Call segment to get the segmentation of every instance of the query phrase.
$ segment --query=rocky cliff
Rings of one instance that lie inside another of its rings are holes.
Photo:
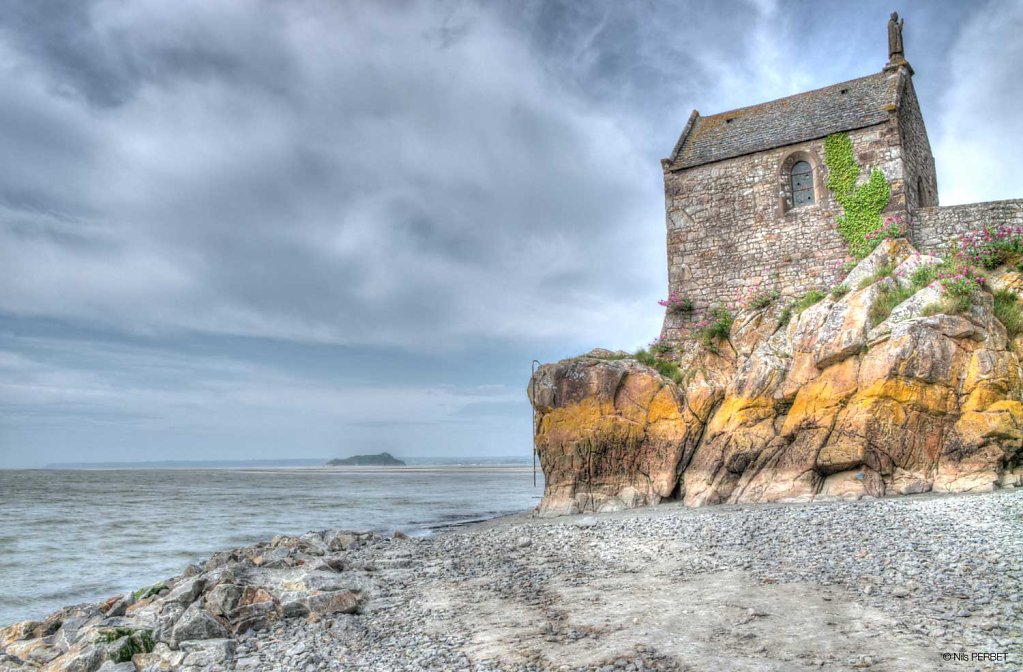
[[[992,290],[1023,285],[1017,270],[1004,270],[989,277],[959,314],[949,314],[939,281],[917,288],[910,280],[916,267],[941,261],[919,255],[905,240],[887,240],[850,272],[841,289],[796,314],[790,300],[779,299],[760,309],[739,311],[726,337],[709,348],[693,339],[663,354],[680,368],[678,382],[621,353],[599,352],[539,367],[528,389],[537,417],[535,444],[546,479],[546,491],[538,512],[548,515],[627,508],[679,498],[689,505],[879,496],[937,491],[982,491],[1023,484],[1022,336],[1012,339],[995,315]],[[885,317],[882,302],[906,295]]]

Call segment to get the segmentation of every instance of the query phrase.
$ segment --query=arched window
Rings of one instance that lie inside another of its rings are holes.
[[[816,166],[820,166],[821,162],[816,153],[809,149],[800,148],[788,154],[778,166],[776,176],[778,187],[778,212],[783,215],[803,206],[814,206],[816,202],[816,191],[817,185],[815,179]]]
[[[791,179],[792,203],[794,208],[815,203],[812,166],[807,162],[800,160],[793,165],[790,173]]]

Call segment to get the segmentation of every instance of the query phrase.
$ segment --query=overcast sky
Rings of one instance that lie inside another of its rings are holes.
[[[893,7],[906,17],[905,43],[937,162],[941,204],[1022,197],[1023,115],[1023,0],[842,2],[752,0],[672,2],[389,2],[149,0],[24,0],[3,3],[0,13],[0,467],[36,466],[59,461],[324,457],[388,450],[400,456],[530,455],[530,410],[524,395],[531,359],[554,360],[599,346],[632,349],[657,336],[666,284],[661,159],[669,153],[692,108],[709,114],[877,72],[887,60],[886,21]]]

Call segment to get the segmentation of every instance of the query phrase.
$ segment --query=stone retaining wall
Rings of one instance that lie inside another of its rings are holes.
[[[946,245],[964,233],[990,225],[996,226],[1000,225],[1023,226],[1023,199],[1014,199],[950,206],[922,208],[913,213],[910,228],[910,236],[913,242],[921,251],[929,253],[941,253]]]

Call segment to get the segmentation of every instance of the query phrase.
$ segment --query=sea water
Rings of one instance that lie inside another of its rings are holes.
[[[65,605],[96,601],[134,590],[181,573],[186,565],[220,550],[253,544],[279,534],[294,534],[333,528],[426,534],[442,526],[525,511],[536,505],[542,493],[542,474],[534,489],[532,469],[528,466],[268,469],[251,470],[229,469],[70,471],[40,470],[0,471],[0,626],[29,618],[38,619]]]

